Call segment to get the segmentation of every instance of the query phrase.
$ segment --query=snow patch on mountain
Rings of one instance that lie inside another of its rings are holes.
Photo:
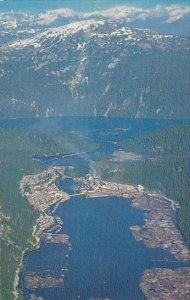
[[[63,26],[58,27],[47,30],[31,38],[26,39],[17,41],[10,43],[7,47],[16,49],[20,49],[24,48],[28,46],[32,46],[35,48],[39,48],[42,44],[43,41],[51,40],[51,45],[55,45],[54,40],[58,37],[61,41],[61,39],[66,38],[80,32],[86,32],[84,33],[92,32],[98,28],[99,26],[103,26],[105,23],[104,21],[90,20],[86,21],[82,21],[74,22],[70,24]],[[83,44],[84,48],[85,44]]]
[[[36,23],[40,25],[49,25],[53,23],[59,19],[64,18],[76,18],[81,17],[80,13],[77,12],[73,10],[66,8],[63,8],[59,9],[48,11],[44,13],[39,14],[36,20]]]
[[[29,27],[34,26],[50,27],[60,25],[64,25],[60,22],[72,23],[70,22],[84,20],[88,21],[90,19],[105,19],[114,21],[119,22],[132,23],[136,21],[144,23],[148,20],[156,22],[163,25],[166,24],[172,24],[176,22],[185,18],[189,18],[190,10],[190,5],[172,5],[168,6],[160,5],[150,8],[144,8],[124,5],[122,6],[117,6],[107,9],[103,10],[99,10],[87,13],[83,13],[75,11],[71,9],[63,8],[51,10],[36,14],[32,13],[16,12],[13,11],[9,12],[0,12],[0,25],[6,26],[6,22],[14,22],[14,20],[21,25],[22,23],[28,25]]]
[[[124,20],[129,23],[134,21],[137,20],[144,21],[147,19],[159,18],[163,18],[164,22],[171,23],[175,22],[180,19],[181,19],[190,13],[190,6],[175,5],[167,6],[158,5],[152,8],[141,8],[130,6],[117,6],[109,9],[97,11],[91,12],[93,13],[88,13],[84,14],[84,17],[88,18],[93,17],[100,17],[107,18],[115,20],[120,20],[118,21]]]
[[[119,61],[119,59],[118,58],[114,58],[112,62],[110,64],[109,62],[108,69],[114,69],[117,65]]]
[[[14,19],[11,19],[5,20],[3,24],[5,29],[12,29],[10,28],[15,29],[17,28],[17,23],[16,19],[12,18]]]
[[[165,22],[170,24],[175,22],[185,17],[185,16],[190,14],[190,6],[182,6],[172,5],[174,6],[167,7],[167,8],[169,15],[168,19]]]

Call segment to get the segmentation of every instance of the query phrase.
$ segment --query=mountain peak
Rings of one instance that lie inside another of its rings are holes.
[[[59,19],[64,18],[77,18],[81,16],[80,13],[78,13],[75,11],[71,9],[65,8],[59,8],[61,9],[52,10],[39,14],[36,19],[36,23],[40,25],[50,25]]]

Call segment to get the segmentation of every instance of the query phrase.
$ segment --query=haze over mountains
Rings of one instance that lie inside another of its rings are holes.
[[[182,118],[189,117],[190,110],[189,103],[189,27],[190,6],[171,6],[165,7],[159,6],[148,9],[123,6],[105,10],[86,13],[79,13],[70,9],[61,9],[35,14],[12,12],[5,12],[0,15],[0,28],[1,34],[0,49],[1,53],[0,64],[1,105],[0,110],[0,117],[15,117],[71,115],[93,115],[139,117]]]

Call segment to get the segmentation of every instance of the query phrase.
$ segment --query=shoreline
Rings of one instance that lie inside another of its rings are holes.
[[[46,177],[47,174],[49,174],[49,168],[48,170],[42,171],[42,173],[35,175],[26,176],[21,180],[20,184],[20,188],[22,196],[27,198],[31,204],[35,209],[39,211],[40,214],[35,223],[33,226],[32,237],[34,238],[34,242],[32,246],[30,248],[28,247],[22,251],[20,262],[18,268],[15,273],[15,276],[13,286],[13,292],[14,300],[18,300],[19,298],[19,287],[20,275],[23,269],[23,263],[24,255],[29,252],[31,252],[39,248],[40,246],[41,240],[40,236],[43,232],[45,230],[52,227],[53,225],[57,225],[57,222],[52,215],[56,210],[61,203],[69,199],[71,197],[67,197],[67,193],[62,193],[62,199],[58,198],[55,202],[51,203],[51,202],[46,206],[41,209],[39,209],[38,205],[36,208],[31,202],[28,198],[29,194],[27,194],[29,193],[24,191],[24,185],[26,184],[25,181],[23,186],[21,181],[25,178],[29,179],[30,177],[35,178],[36,175],[37,177],[41,175]],[[53,179],[50,179],[50,184],[54,184],[56,179],[56,171],[60,171],[63,172],[65,168],[53,168]],[[50,212],[47,210],[52,206],[50,205],[55,205],[54,211]],[[55,194],[59,192],[60,191],[55,190]],[[45,189],[49,186],[45,184]]]
[[[13,286],[13,292],[14,300],[18,300],[19,298],[19,294],[20,294],[18,290],[19,289],[19,285],[20,275],[23,269],[23,263],[25,254],[29,252],[33,251],[39,248],[40,246],[40,239],[38,235],[37,226],[37,224],[39,217],[36,221],[35,225],[33,227],[32,237],[34,238],[35,242],[31,248],[27,247],[26,249],[22,250],[22,253],[19,266],[15,273],[15,276]]]
[[[183,268],[176,268],[175,270],[167,269],[154,268],[150,270],[145,270],[141,278],[140,287],[147,299],[175,299],[173,300],[182,299],[189,299],[190,292],[190,281],[186,280],[190,277],[190,268],[185,267]]]
[[[122,184],[111,182],[107,182],[90,176],[73,179],[78,186],[79,190],[78,194],[83,195],[90,199],[106,196],[112,196],[121,197],[125,200],[128,199],[133,207],[143,210],[143,215],[146,223],[141,227],[134,224],[130,229],[135,239],[140,240],[149,248],[160,248],[174,255],[177,261],[189,262],[190,256],[190,251],[183,241],[181,235],[172,220],[170,215],[171,211],[177,209],[178,205],[172,200],[156,192],[152,192],[145,190],[143,186],[139,185],[138,186],[126,184]],[[20,280],[19,276],[23,268],[23,259],[25,254],[39,248],[42,234],[46,231],[51,232],[55,227],[57,236],[63,223],[55,217],[55,213],[60,204],[73,198],[72,196],[59,189],[56,184],[57,177],[61,175],[64,179],[64,167],[52,167],[36,175],[25,176],[21,181],[20,187],[22,195],[26,197],[33,207],[41,213],[33,228],[32,236],[35,240],[33,247],[23,250],[20,263],[15,275],[13,290],[14,299],[17,300],[19,296],[18,286]],[[30,193],[25,191],[25,186],[29,186]],[[169,207],[164,205],[169,202]],[[169,227],[163,227],[167,225]]]

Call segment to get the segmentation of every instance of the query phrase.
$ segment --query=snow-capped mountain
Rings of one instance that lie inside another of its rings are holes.
[[[10,31],[16,29],[21,30],[23,25],[27,28],[42,28],[55,27],[67,24],[76,21],[92,19],[100,19],[118,22],[133,27],[147,28],[159,31],[160,33],[177,34],[189,36],[190,32],[190,6],[178,5],[165,6],[159,5],[151,8],[141,8],[130,6],[118,6],[103,10],[99,10],[87,13],[78,12],[67,8],[62,8],[34,14],[24,12],[0,12],[0,29]]]
[[[189,61],[189,38],[168,34],[162,34],[148,29],[128,27],[126,19],[122,21],[122,17],[115,21],[116,15],[112,16],[111,11],[81,15],[71,10],[59,10],[59,14],[52,12],[31,16],[30,21],[23,13],[23,20],[20,15],[20,22],[14,28],[4,31],[4,39],[0,46],[1,58],[0,83],[2,87],[0,94],[1,99],[0,116],[26,116],[81,115],[102,115],[106,116],[115,115],[134,117],[188,117],[189,111],[189,87],[188,83]],[[55,27],[56,22],[60,22],[64,17],[64,24]],[[118,13],[126,13],[118,9]]]

